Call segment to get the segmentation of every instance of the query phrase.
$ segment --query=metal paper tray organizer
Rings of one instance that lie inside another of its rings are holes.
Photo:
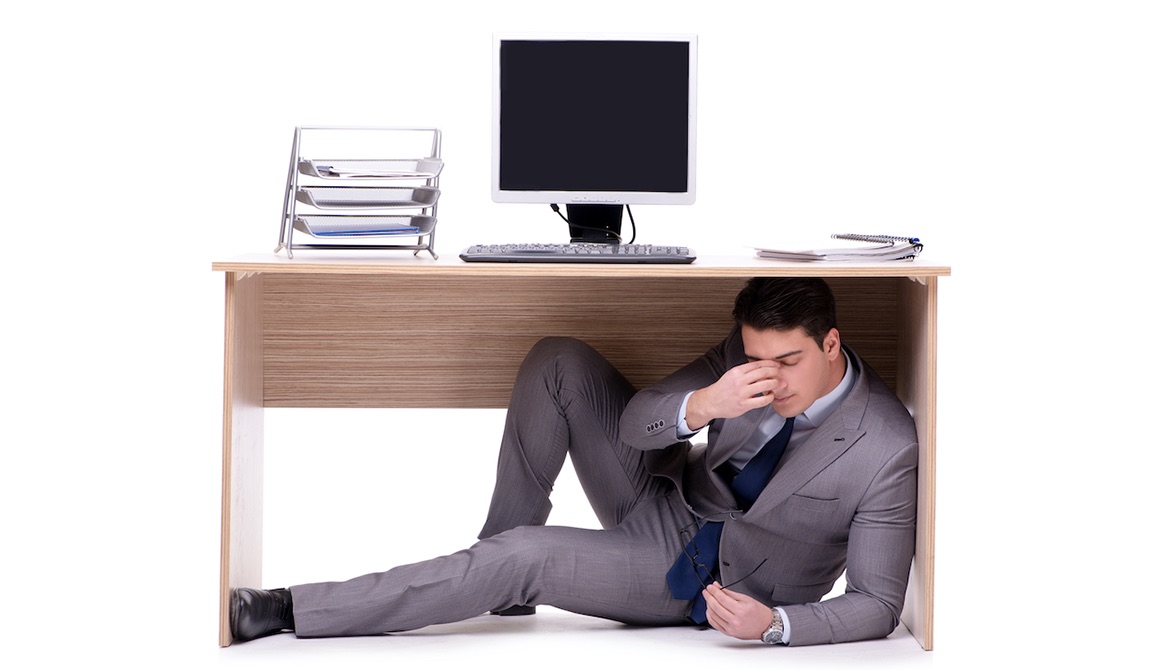
[[[366,250],[391,250],[426,251],[435,259],[434,242],[439,194],[439,176],[442,169],[440,130],[432,128],[323,127],[298,127],[294,135],[278,243],[275,254],[284,250],[291,259],[295,249]],[[367,133],[381,140],[397,135],[417,141],[420,134],[429,134],[430,155],[420,158],[305,158],[301,154],[307,135],[327,131],[331,134]],[[294,232],[306,234],[312,241],[294,242]]]

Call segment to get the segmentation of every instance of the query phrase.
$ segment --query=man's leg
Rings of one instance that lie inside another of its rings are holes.
[[[579,613],[642,624],[670,624],[684,621],[686,603],[671,598],[663,577],[683,546],[679,532],[694,521],[671,486],[646,474],[641,453],[624,446],[618,438],[618,421],[634,390],[619,372],[593,349],[576,340],[553,338],[539,341],[521,367],[510,406],[501,447],[496,489],[480,542],[463,552],[341,582],[292,586],[297,635],[306,636],[359,635],[409,629],[458,620],[519,605],[548,604]],[[569,452],[587,496],[606,531],[542,527],[552,507],[548,496]]]
[[[688,603],[672,598],[663,576],[683,546],[676,529],[690,522],[690,515],[673,494],[644,499],[617,528],[606,530],[589,530],[561,527],[523,526],[501,533],[454,554],[340,582],[292,586],[297,636],[306,637],[365,635],[418,629],[424,626],[461,620],[522,603],[551,605],[569,611],[643,625],[671,625],[684,623]]]
[[[536,344],[522,363],[512,393],[500,449],[495,490],[480,538],[486,538],[517,526],[544,525],[551,510],[550,493],[569,453],[579,480],[603,528],[615,528],[643,497],[665,493],[669,485],[650,476],[643,467],[641,453],[622,444],[618,436],[619,419],[635,390],[615,367],[588,344],[568,338],[545,338]]]

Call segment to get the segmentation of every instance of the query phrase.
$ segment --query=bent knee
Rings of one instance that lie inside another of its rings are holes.
[[[594,356],[598,355],[595,349],[580,339],[564,336],[546,336],[538,340],[529,351],[528,357],[533,359],[546,360],[567,357],[571,359],[583,356]]]
[[[581,340],[575,338],[562,336],[548,336],[541,339],[531,348],[524,362],[525,366],[542,368],[551,365],[560,370],[589,370],[597,368],[600,363],[605,363],[605,359],[592,346]]]

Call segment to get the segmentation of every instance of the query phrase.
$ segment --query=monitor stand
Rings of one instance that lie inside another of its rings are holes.
[[[621,242],[621,230],[623,211],[623,205],[605,204],[566,204],[567,216],[571,242],[606,243],[617,244]]]

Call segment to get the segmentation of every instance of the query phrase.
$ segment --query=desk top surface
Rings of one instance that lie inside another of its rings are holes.
[[[873,263],[788,262],[767,260],[746,256],[701,256],[692,264],[511,263],[464,262],[455,254],[442,255],[438,260],[422,255],[415,256],[407,252],[335,252],[303,251],[292,259],[282,254],[254,254],[213,262],[212,271],[243,273],[322,274],[403,275],[520,277],[527,276],[560,277],[745,277],[760,275],[784,276],[857,277],[903,277],[924,278],[950,275],[950,267],[921,261]]]

